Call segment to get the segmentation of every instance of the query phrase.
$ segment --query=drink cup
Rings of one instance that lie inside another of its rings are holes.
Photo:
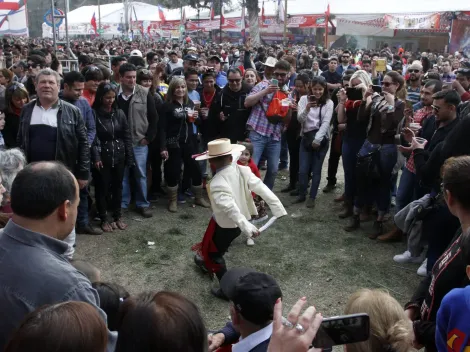
[[[281,107],[282,111],[285,111],[289,109],[290,104],[290,100],[288,99],[283,99],[281,102]]]
[[[422,126],[418,123],[416,123],[412,122],[411,124],[410,122],[410,128],[413,129],[419,130],[421,127]]]
[[[191,109],[187,110],[187,112],[188,122],[192,123],[196,120],[195,115],[195,110]]]
[[[208,115],[209,110],[206,106],[205,108],[201,108],[200,110],[201,116],[204,120],[205,119],[209,116]]]

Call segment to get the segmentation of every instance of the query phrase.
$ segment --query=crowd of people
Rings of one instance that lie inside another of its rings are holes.
[[[418,275],[425,277],[404,308],[388,293],[378,290],[362,290],[352,295],[343,311],[347,314],[367,313],[370,318],[370,339],[345,346],[348,352],[404,352],[425,347],[427,351],[464,351],[469,345],[470,328],[467,321],[470,271],[470,149],[466,134],[470,121],[470,62],[463,53],[413,52],[384,45],[380,50],[332,49],[303,45],[284,47],[197,43],[186,37],[183,43],[110,40],[74,43],[72,49],[78,58],[79,71],[68,71],[62,56],[47,41],[3,41],[1,55],[5,68],[0,69],[0,224],[3,228],[0,238],[0,307],[4,315],[0,322],[0,347],[9,352],[30,351],[154,351],[158,350],[223,351],[229,345],[235,351],[308,351],[323,319],[313,306],[301,313],[307,298],[301,298],[283,319],[281,287],[271,275],[242,268],[228,269],[223,256],[234,239],[243,234],[251,247],[269,210],[277,218],[287,213],[274,192],[278,171],[288,171],[289,184],[279,191],[292,197],[292,203],[314,211],[325,159],[328,153],[326,194],[338,187],[337,175],[340,159],[344,170],[344,190],[334,201],[344,206],[337,216],[346,220],[344,231],[357,231],[363,223],[374,219],[370,240],[385,242],[406,240],[407,251],[392,258],[398,263],[419,263]],[[216,275],[221,287],[211,291],[217,297],[230,301],[230,323],[209,335],[197,305],[175,292],[149,292],[131,296],[123,286],[101,281],[99,270],[89,263],[73,259],[76,234],[99,235],[128,229],[124,214],[131,209],[147,219],[155,215],[149,204],[166,196],[170,213],[178,212],[178,205],[194,199],[194,205],[212,209],[214,214],[202,242],[194,246],[196,264],[204,271]],[[92,225],[94,217],[99,220],[99,229]]]

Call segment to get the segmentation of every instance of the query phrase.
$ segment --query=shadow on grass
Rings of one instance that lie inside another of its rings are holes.
[[[188,220],[193,219],[196,217],[192,214],[183,214],[179,215],[179,218],[183,220]]]
[[[185,234],[178,228],[171,228],[165,233],[169,235],[173,235],[180,236]]]

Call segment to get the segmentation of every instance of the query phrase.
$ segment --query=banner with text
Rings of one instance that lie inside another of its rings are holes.
[[[384,18],[387,27],[391,29],[440,29],[440,16],[439,12],[434,14],[414,15],[385,15]]]

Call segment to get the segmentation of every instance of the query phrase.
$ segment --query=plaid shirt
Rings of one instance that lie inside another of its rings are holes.
[[[441,76],[441,78],[442,82],[447,83],[451,83],[456,80],[456,75],[454,73],[450,73],[446,74],[444,72]]]
[[[425,119],[432,115],[433,111],[431,106],[426,106],[421,109],[417,110],[414,114],[413,119],[415,123],[420,123],[421,127],[422,126]],[[407,161],[406,166],[407,169],[414,174],[416,174],[416,171],[414,163],[414,153],[413,151]]]
[[[273,124],[269,122],[266,116],[266,112],[272,99],[274,93],[263,96],[259,103],[253,106],[251,113],[247,122],[248,129],[252,130],[261,135],[264,136],[273,138],[273,140],[278,141],[281,139],[281,135],[283,124],[279,123],[277,124]],[[256,85],[252,90],[249,96],[253,95],[265,89],[269,86],[270,82],[265,80]],[[263,107],[260,105],[263,104]]]

